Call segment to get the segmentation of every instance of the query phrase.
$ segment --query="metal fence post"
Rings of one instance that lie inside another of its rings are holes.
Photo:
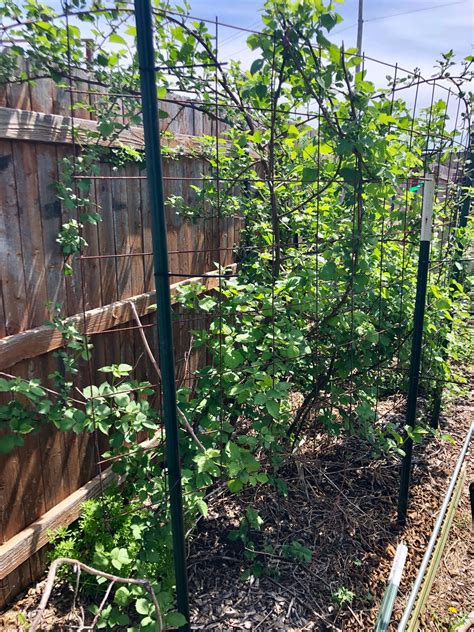
[[[408,392],[406,415],[406,424],[411,428],[415,428],[421,356],[426,295],[428,274],[430,248],[432,225],[432,218],[434,191],[434,181],[431,177],[425,180],[423,190],[423,202],[422,219],[418,263],[415,307]],[[411,469],[413,442],[411,438],[407,436],[404,443],[404,450],[405,454],[402,460],[398,507],[398,522],[403,525],[406,520]]]
[[[187,619],[187,624],[180,629],[189,630],[189,608],[181,477],[178,436],[178,423],[170,293],[166,226],[163,187],[154,53],[152,12],[150,0],[135,0],[135,15],[137,31],[137,46],[139,63],[147,172],[147,181],[149,189],[152,226],[153,256],[158,311],[157,318],[162,379],[163,411],[166,434],[166,454],[168,470],[172,534],[178,610]]]

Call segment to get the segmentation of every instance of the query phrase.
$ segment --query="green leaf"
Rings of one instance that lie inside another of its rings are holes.
[[[308,167],[304,167],[302,173],[302,182],[305,183],[311,182],[315,182],[317,181],[318,173],[316,168]]]
[[[329,13],[323,13],[320,17],[320,21],[323,27],[324,26],[328,31],[331,30],[337,23],[337,16],[336,14],[332,12],[327,12]]]
[[[100,368],[99,367],[98,371],[104,373],[112,373],[113,371],[113,367],[111,366],[104,366]]]
[[[379,115],[378,119],[381,124],[395,123],[396,119],[392,116],[383,112]]]
[[[273,418],[278,418],[280,414],[280,408],[279,403],[275,400],[268,399],[265,404],[268,412]]]
[[[111,552],[111,563],[117,570],[121,570],[122,566],[130,564],[131,560],[126,549],[125,548],[121,548],[115,547]],[[98,427],[102,430],[99,422]]]
[[[261,393],[257,393],[254,398],[254,404],[258,406],[264,405],[267,400],[267,396],[266,393],[260,392]]]
[[[114,600],[117,604],[122,606],[126,606],[130,598],[130,592],[128,588],[124,586],[120,586],[115,593]]]
[[[451,435],[447,434],[441,434],[441,440],[444,441],[448,442],[454,445],[456,444],[455,440],[454,439]]]
[[[182,614],[178,612],[171,612],[166,615],[166,622],[169,627],[179,628],[185,625],[187,622],[186,618]]]
[[[243,487],[243,484],[241,480],[237,479],[230,479],[227,484],[229,488],[230,492],[237,493],[241,491]]]
[[[325,49],[330,49],[332,45],[332,43],[325,37],[324,36],[321,31],[318,31],[316,38],[317,41],[320,46]]]
[[[124,564],[128,564],[132,561],[129,556],[127,549],[121,547],[118,551],[117,559],[123,563]]]
[[[11,452],[16,446],[20,444],[18,440],[22,438],[12,434],[8,434],[0,437],[0,453],[5,454]]]
[[[39,414],[48,414],[50,411],[52,406],[52,402],[49,400],[42,400],[38,405],[37,409]]]
[[[297,345],[293,344],[290,343],[286,349],[284,351],[283,355],[289,358],[296,358],[300,355],[300,351]]]
[[[149,616],[145,616],[141,621],[140,624],[140,631],[143,632],[155,632],[156,630],[156,624],[154,620],[154,619]]]
[[[340,173],[345,182],[354,186],[355,186],[359,183],[361,176],[360,172],[356,169],[351,167],[344,167],[340,169]]]
[[[266,97],[268,90],[266,85],[262,83],[255,85],[254,90],[255,94],[257,95],[259,99],[263,99]]]
[[[323,266],[320,271],[320,278],[325,281],[335,279],[337,275],[337,267],[334,261],[327,261]]]
[[[351,154],[353,150],[354,144],[349,141],[345,139],[343,139],[337,144],[336,149],[336,153],[341,156],[346,156]]]
[[[244,355],[238,350],[227,350],[223,355],[223,362],[225,366],[229,368],[234,369],[241,365],[244,360]]]
[[[261,69],[264,63],[264,60],[260,58],[258,59],[256,59],[252,64],[250,69],[250,73],[253,75]]]
[[[211,311],[217,304],[217,302],[213,299],[211,297],[207,296],[208,297],[205,297],[199,301],[199,308],[207,312]]]
[[[97,386],[93,385],[89,386],[88,386],[83,389],[83,395],[88,399],[94,398],[98,396],[99,396],[99,390]],[[102,370],[106,368],[107,367],[102,367],[104,368],[99,370]]]
[[[109,36],[109,42],[114,43],[125,45],[127,45],[127,43],[125,39],[123,37],[116,33],[114,33]]]
[[[208,513],[208,507],[206,503],[203,499],[197,499],[196,501],[196,505],[200,513],[205,517],[207,517]]]
[[[144,598],[138,598],[136,602],[135,607],[138,614],[144,615],[148,615],[150,611],[150,603]]]
[[[247,39],[247,44],[251,50],[254,50],[259,47],[263,38],[262,35],[258,34],[251,34]]]
[[[11,390],[14,383],[13,380],[7,380],[3,378],[0,378],[0,392],[8,392]]]
[[[125,626],[129,624],[130,620],[129,616],[125,613],[120,612],[114,615],[114,623],[120,626]]]

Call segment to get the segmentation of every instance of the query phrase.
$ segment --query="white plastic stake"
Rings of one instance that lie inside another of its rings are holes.
[[[423,190],[423,205],[422,214],[421,237],[421,241],[431,241],[432,229],[432,221],[434,198],[434,179],[431,177],[425,180]]]
[[[391,622],[391,618],[400,583],[407,555],[407,548],[404,543],[400,543],[397,547],[388,582],[380,607],[379,614],[375,625],[374,632],[387,632]]]
[[[406,560],[407,554],[407,547],[404,543],[400,543],[397,548],[396,553],[391,570],[389,578],[389,582],[399,588],[402,574]]]

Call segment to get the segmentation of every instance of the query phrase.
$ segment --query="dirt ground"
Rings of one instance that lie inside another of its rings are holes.
[[[189,551],[190,592],[193,629],[221,631],[246,630],[301,632],[311,630],[365,631],[373,628],[398,541],[406,542],[408,555],[393,621],[398,620],[411,585],[419,567],[465,435],[474,417],[474,393],[470,393],[449,404],[442,418],[442,429],[455,439],[455,444],[434,439],[415,447],[411,494],[407,527],[400,529],[395,522],[400,463],[394,458],[374,459],[367,443],[357,439],[339,439],[315,436],[290,457],[283,473],[288,489],[286,498],[266,486],[237,498],[221,490],[215,493],[209,503],[209,517],[201,520]],[[474,555],[468,485],[474,478],[474,451],[472,447],[467,462],[467,481],[420,630],[450,632],[466,622],[467,616],[474,608]],[[228,537],[230,531],[238,527],[238,517],[249,504],[256,508],[264,522],[261,531],[252,533],[252,546],[259,552],[254,560],[265,573],[259,578],[241,579],[242,572],[250,565],[244,560],[245,546],[241,541],[231,542]],[[41,583],[23,596],[6,612],[0,615],[0,629],[18,630],[19,613],[33,614],[42,591]],[[44,630],[73,629],[64,616],[70,605],[70,594],[65,586],[55,591],[46,615]],[[403,399],[395,397],[383,403],[390,415],[402,415]],[[288,549],[303,546],[311,552],[311,560],[288,559]]]

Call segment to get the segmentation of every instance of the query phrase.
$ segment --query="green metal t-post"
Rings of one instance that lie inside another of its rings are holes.
[[[155,65],[153,42],[152,10],[150,0],[135,0],[135,15],[137,31],[137,45],[141,85],[142,107],[148,185],[149,189],[152,232],[154,271],[157,301],[157,320],[162,380],[163,410],[166,435],[166,454],[168,471],[174,560],[178,610],[187,619],[187,624],[179,629],[189,631],[189,607],[181,476],[178,436],[178,422],[172,325],[165,212],[164,202]]]
[[[424,181],[422,220],[420,243],[419,250],[415,306],[410,368],[406,415],[406,422],[411,428],[415,428],[419,380],[423,331],[430,249],[434,188],[434,182],[431,178]],[[413,440],[407,435],[404,444],[404,456],[402,462],[398,507],[398,522],[403,525],[406,521],[412,458]]]

